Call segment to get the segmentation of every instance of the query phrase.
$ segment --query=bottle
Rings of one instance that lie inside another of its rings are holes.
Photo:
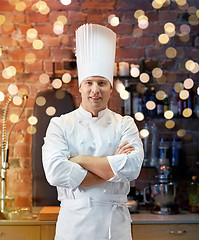
[[[197,180],[197,177],[196,176],[192,176],[192,180],[189,187],[188,191],[189,195],[189,211],[193,213],[199,213],[199,184]]]
[[[158,167],[158,131],[157,127],[155,123],[153,123],[151,127],[151,149],[150,166],[153,167]]]
[[[146,86],[145,91],[142,98],[142,113],[146,116],[148,116],[148,109],[146,108],[146,104],[148,100],[149,94],[148,93],[148,89]]]
[[[161,100],[157,100],[157,115],[158,117],[162,117],[164,112],[163,109],[163,101]]]
[[[183,102],[181,98],[180,98],[178,94],[177,102],[178,116],[181,117],[182,116],[183,108]]]
[[[138,111],[139,113],[139,102],[141,99],[140,100],[138,92],[134,92],[133,95],[133,114],[137,113]]]
[[[192,111],[193,109],[193,99],[194,99],[193,95],[194,97],[193,92],[191,89],[189,92],[189,95],[186,101],[187,101],[187,108],[191,109]]]
[[[181,143],[180,139],[173,138],[172,142],[171,151],[171,166],[174,167],[178,167],[180,162],[181,156],[182,147],[182,143]]]
[[[155,102],[153,103],[157,104],[157,102],[155,94],[155,88],[153,87],[151,87],[151,93],[149,97],[149,100]],[[148,110],[148,113],[150,117],[155,117],[156,115],[156,111],[157,113],[156,108],[152,109],[154,110]]]
[[[138,112],[144,113],[142,112],[143,110],[142,103],[142,99],[140,98],[139,97],[138,104]]]
[[[132,112],[132,95],[129,82],[127,81],[129,80],[125,80],[124,87],[125,85],[126,92],[127,90],[129,94],[129,98],[124,100],[124,115],[128,115],[131,116]]]
[[[160,138],[159,145],[159,163],[158,161],[159,166],[164,165],[169,165],[169,142],[164,139],[165,138]]]
[[[168,95],[166,94],[164,99],[163,102],[163,110],[164,114],[168,109],[169,111],[169,104]]]
[[[150,159],[149,152],[150,148],[149,150],[150,142],[149,144],[150,133],[149,135],[143,138],[144,155],[143,165],[144,167],[148,167],[150,166],[150,162],[149,157]],[[148,122],[145,122],[144,129],[148,130],[149,134],[150,132],[150,130]]]
[[[172,89],[171,92],[170,102],[169,109],[173,112],[174,116],[177,116],[178,111],[177,102],[177,97],[176,93],[174,89]]]
[[[194,113],[197,118],[199,118],[199,97],[198,93],[195,97],[195,104],[194,109]]]

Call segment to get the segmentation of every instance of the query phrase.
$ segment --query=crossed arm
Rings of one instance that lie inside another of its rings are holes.
[[[88,172],[81,184],[81,186],[90,186],[102,183],[102,182],[106,181],[114,176],[114,174],[106,157],[96,157],[84,155],[79,155],[69,159],[69,160],[78,164],[88,171]],[[128,154],[132,151],[134,150],[134,146],[128,144],[128,142],[126,142],[121,145],[118,148],[115,154],[115,155],[120,154]]]

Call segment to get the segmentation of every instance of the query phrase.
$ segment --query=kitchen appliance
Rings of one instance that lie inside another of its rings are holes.
[[[160,166],[158,175],[155,177],[158,178],[158,183],[149,186],[144,189],[144,199],[145,203],[149,203],[153,206],[151,210],[152,213],[157,214],[167,215],[170,214],[174,214],[178,213],[178,208],[176,204],[176,185],[173,181],[172,183],[171,174],[171,170],[169,166],[168,165],[164,165]]]

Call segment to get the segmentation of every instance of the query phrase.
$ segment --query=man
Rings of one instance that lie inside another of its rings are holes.
[[[61,206],[56,227],[56,240],[103,240],[107,239],[118,240],[131,240],[131,229],[129,212],[126,206],[127,197],[130,187],[130,181],[138,177],[141,167],[143,159],[143,150],[142,143],[138,135],[138,131],[133,119],[130,117],[124,117],[109,110],[107,106],[112,91],[113,83],[113,75],[115,56],[116,35],[113,31],[105,27],[94,24],[87,24],[78,28],[76,32],[76,51],[78,72],[79,88],[82,99],[81,106],[74,111],[57,118],[53,118],[48,127],[43,148],[43,165],[47,179],[51,185],[57,186],[58,194],[58,198],[61,202]]]

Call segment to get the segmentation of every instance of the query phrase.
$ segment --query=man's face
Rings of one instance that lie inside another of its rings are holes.
[[[81,92],[82,102],[82,107],[86,110],[92,113],[93,116],[98,116],[99,112],[107,107],[107,104],[110,98],[110,95],[112,91],[112,87],[109,81],[106,79],[102,77],[94,76],[96,77],[89,77],[85,79],[82,81],[79,90],[80,94]]]

